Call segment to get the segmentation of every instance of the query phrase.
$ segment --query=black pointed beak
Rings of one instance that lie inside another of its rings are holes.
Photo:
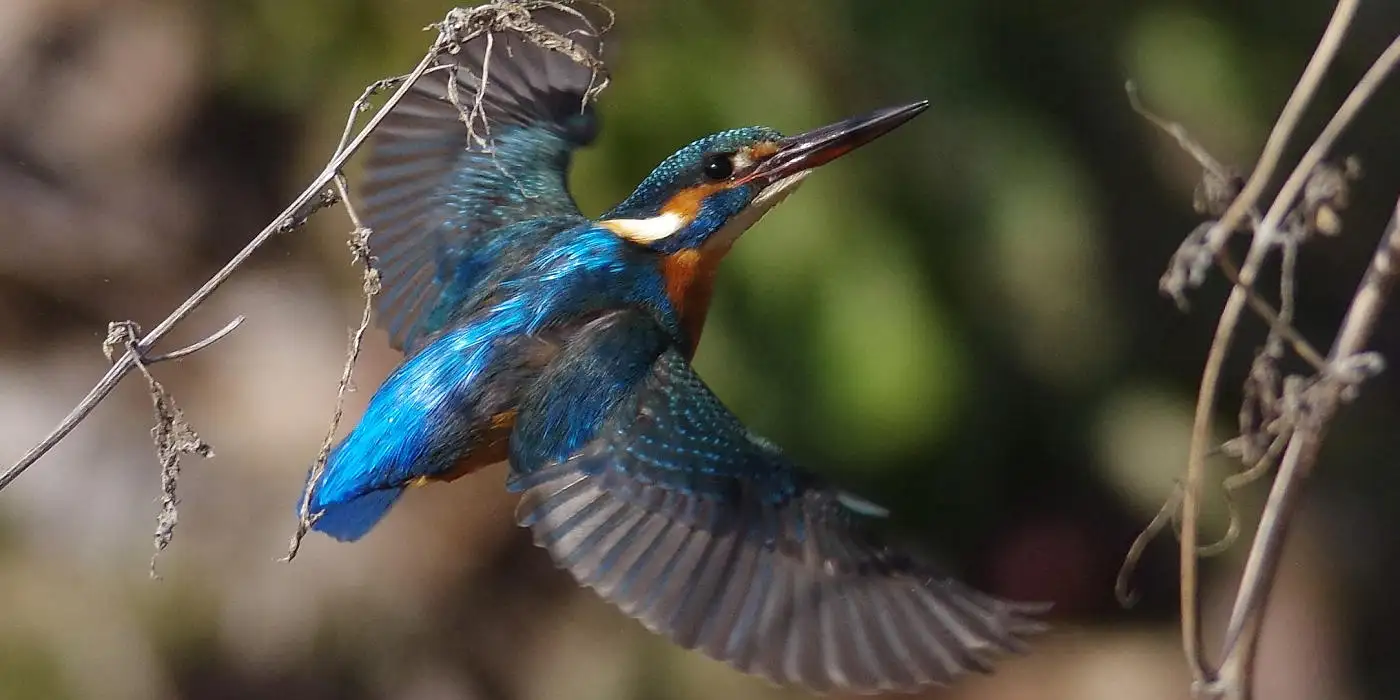
[[[926,100],[905,105],[881,109],[866,115],[845,120],[777,141],[778,150],[757,166],[747,179],[759,179],[770,182],[825,164],[891,131],[925,110],[930,104]]]

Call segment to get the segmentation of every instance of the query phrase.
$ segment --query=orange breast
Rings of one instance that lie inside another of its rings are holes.
[[[728,247],[723,250],[687,249],[667,256],[662,267],[666,283],[666,292],[689,342],[686,352],[688,358],[694,356],[706,318],[713,291],[714,279],[718,269],[718,265]]]

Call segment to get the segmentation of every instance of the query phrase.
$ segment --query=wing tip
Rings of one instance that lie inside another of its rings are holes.
[[[1000,656],[1029,652],[1027,638],[1047,631],[1050,625],[1034,618],[1050,610],[1050,604],[1006,601],[977,592],[953,581],[870,574],[832,576],[829,571],[805,568],[753,540],[729,536],[738,531],[706,531],[662,511],[650,510],[608,487],[603,480],[567,463],[548,467],[515,484],[525,489],[516,517],[519,524],[530,528],[536,545],[548,550],[556,566],[654,633],[781,687],[852,694],[909,693],[945,686],[967,674],[993,674]],[[860,641],[819,632],[834,619],[834,629],[862,628]]]

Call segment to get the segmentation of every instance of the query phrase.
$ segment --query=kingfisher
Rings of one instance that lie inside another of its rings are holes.
[[[600,124],[591,99],[602,79],[600,25],[572,3],[534,3],[528,20],[556,40],[542,42],[507,31],[470,39],[443,51],[381,123],[370,146],[358,199],[382,282],[375,313],[404,359],[378,388],[358,424],[334,447],[322,471],[308,478],[303,503],[314,530],[346,542],[366,535],[411,486],[456,479],[503,460],[509,464],[506,487],[521,494],[515,517],[562,570],[653,632],[774,683],[819,691],[909,691],[947,683],[967,671],[989,672],[995,656],[1024,649],[1024,637],[1042,630],[1043,605],[1003,600],[965,586],[927,557],[887,543],[877,527],[887,511],[796,464],[778,446],[754,433],[726,407],[692,367],[719,264],[737,239],[819,167],[895,129],[928,107],[925,101],[891,107],[789,137],[761,125],[722,131],[693,141],[662,161],[622,202],[595,219],[582,214],[565,184],[572,154],[595,139]]]

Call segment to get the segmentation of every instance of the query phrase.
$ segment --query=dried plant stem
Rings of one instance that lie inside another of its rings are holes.
[[[124,377],[136,368],[142,353],[147,351],[176,325],[202,304],[272,236],[298,228],[316,210],[336,200],[335,194],[325,190],[352,155],[358,150],[388,112],[404,95],[409,84],[431,66],[443,41],[442,35],[402,86],[392,95],[359,133],[335,155],[297,198],[228,262],[173,312],[123,354],[72,411],[43,439],[0,475],[0,489],[4,488],[64,438],[104,400]]]
[[[1327,156],[1336,140],[1370,99],[1400,61],[1400,37],[1396,37],[1373,63],[1337,110],[1282,186],[1261,224],[1261,230],[1270,239],[1264,242],[1271,244],[1278,235],[1282,224],[1309,178]]]
[[[1261,518],[1259,528],[1250,551],[1225,636],[1220,684],[1225,695],[1233,700],[1246,700],[1262,613],[1273,584],[1286,533],[1304,480],[1314,465],[1328,426],[1357,378],[1347,365],[1362,353],[1373,332],[1385,303],[1395,284],[1400,260],[1400,200],[1397,200],[1392,217],[1347,313],[1329,357],[1336,371],[1321,378],[1309,391],[1305,417],[1296,428],[1285,452]]]
[[[1273,127],[1254,170],[1239,195],[1207,236],[1207,244],[1213,251],[1221,250],[1229,237],[1239,226],[1262,194],[1270,179],[1296,126],[1340,47],[1359,5],[1359,0],[1339,0],[1317,47]]]
[[[1291,295],[1281,295],[1284,300],[1280,310],[1276,311],[1253,287],[1242,283],[1238,269],[1225,251],[1221,251],[1216,257],[1216,264],[1235,288],[1243,290],[1250,308],[1269,325],[1272,337],[1287,340],[1293,350],[1315,370],[1321,371],[1326,369],[1326,360],[1297,329],[1292,326]]]
[[[1200,499],[1205,479],[1205,462],[1211,439],[1210,428],[1221,371],[1241,312],[1248,296],[1244,289],[1252,286],[1259,267],[1270,247],[1270,236],[1258,230],[1240,273],[1240,284],[1233,287],[1222,313],[1203,372],[1193,425],[1187,471],[1182,500],[1180,555],[1181,616],[1183,649],[1197,687],[1214,682],[1215,674],[1202,650],[1198,581],[1199,521]],[[1277,121],[1256,167],[1239,195],[1207,236],[1207,245],[1218,251],[1246,214],[1252,209],[1270,178],[1297,123],[1340,46],[1357,8],[1358,0],[1340,0],[1317,48]]]
[[[1289,207],[1287,203],[1297,196],[1308,173],[1320,162],[1337,137],[1400,60],[1400,37],[1397,37],[1361,79],[1302,160],[1283,188],[1265,220],[1266,226],[1270,220],[1281,221]],[[1259,591],[1269,584],[1251,574],[1272,578],[1271,571],[1252,571],[1249,564],[1261,564],[1255,555],[1262,546],[1282,546],[1269,540],[1282,540],[1281,524],[1276,535],[1269,517],[1277,494],[1280,507],[1288,502],[1283,494],[1277,492],[1281,486],[1286,489],[1296,477],[1290,467],[1305,454],[1310,456],[1316,449],[1308,444],[1321,440],[1321,429],[1309,433],[1300,426],[1285,453],[1275,485],[1276,494],[1271,494],[1256,540],[1256,549],[1251,552],[1226,637],[1224,652],[1227,656],[1239,635],[1244,616],[1259,605]],[[1395,235],[1393,222],[1386,234],[1347,316],[1329,358],[1329,367],[1360,351],[1361,346],[1370,335],[1377,314],[1391,283],[1393,259],[1387,256]]]
[[[1223,690],[1231,697],[1245,699],[1256,643],[1254,639],[1277,567],[1291,514],[1295,508],[1301,480],[1311,469],[1327,427],[1341,402],[1346,381],[1325,373],[1311,394],[1306,420],[1296,425],[1282,459],[1246,564],[1222,648]],[[1400,60],[1400,38],[1395,39],[1366,72],[1291,173],[1258,228],[1240,277],[1242,284],[1251,284],[1266,254],[1279,234],[1280,227],[1310,174],[1319,166],[1336,140]],[[1358,352],[1370,334],[1383,299],[1393,281],[1395,231],[1393,220],[1328,358],[1331,369]],[[1223,346],[1220,333],[1233,329],[1239,311],[1231,317],[1228,303],[1216,339]],[[1247,628],[1252,631],[1250,640],[1239,644]],[[1357,305],[1365,301],[1364,313],[1357,313]]]
[[[310,505],[314,486],[319,482],[329,456],[344,409],[344,400],[352,385],[354,369],[358,361],[365,335],[371,323],[374,297],[379,293],[381,282],[379,271],[375,267],[367,243],[373,231],[364,225],[351,200],[348,185],[344,177],[337,174],[335,184],[353,226],[349,244],[354,261],[362,266],[362,281],[363,303],[359,324],[351,334],[341,377],[338,386],[335,409],[323,443],[311,468],[298,510],[298,524],[290,540],[283,561],[290,561],[296,557],[302,541],[320,516],[320,512],[311,512]],[[352,110],[346,133],[351,129],[355,116],[373,93],[373,85]]]
[[[350,241],[353,258],[363,267],[364,303],[358,327],[352,332],[336,401],[336,407],[326,439],[311,469],[299,511],[299,524],[286,558],[294,557],[300,541],[320,514],[308,512],[310,497],[325,465],[343,410],[345,394],[351,390],[353,372],[370,320],[380,280],[368,247],[370,233],[351,204],[343,167],[422,76],[431,71],[452,70],[454,62],[440,63],[441,56],[458,52],[464,43],[485,33],[487,50],[472,111],[464,116],[470,142],[475,137],[478,146],[490,150],[483,137],[471,129],[479,120],[484,126],[483,95],[495,32],[513,32],[540,47],[567,55],[571,60],[594,69],[592,83],[583,98],[585,105],[607,86],[606,72],[599,58],[588,53],[569,36],[558,34],[531,19],[531,12],[548,8],[586,17],[569,5],[575,0],[497,0],[466,9],[453,9],[439,22],[429,27],[438,33],[417,66],[407,75],[376,82],[353,104],[337,149],[321,171],[295,200],[228,262],[148,334],[138,339],[139,331],[130,321],[119,325],[124,331],[120,342],[106,346],[113,365],[71,412],[42,440],[0,475],[0,489],[4,488],[67,436],[134,369],[146,374],[158,416],[157,450],[163,463],[163,507],[156,549],[164,548],[174,524],[174,485],[178,470],[178,457],[198,436],[185,441],[179,425],[162,419],[163,413],[178,413],[168,395],[146,368],[153,363],[185,357],[212,345],[240,325],[242,316],[202,341],[168,353],[153,356],[149,349],[204,302],[274,235],[297,230],[315,211],[343,201],[354,228]],[[392,87],[394,91],[360,130],[354,131],[360,113],[368,110],[370,97]],[[600,5],[609,17],[604,28],[590,26],[598,37],[611,26],[612,11]],[[449,93],[455,95],[457,80],[449,77]],[[124,352],[116,359],[116,349]]]

